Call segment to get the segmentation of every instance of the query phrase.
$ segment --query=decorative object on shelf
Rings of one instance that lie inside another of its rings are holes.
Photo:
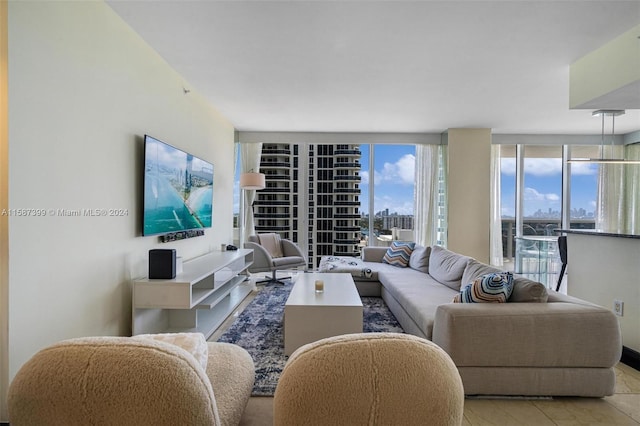
[[[253,172],[253,169],[248,172],[242,173],[240,177],[240,188],[244,190],[263,190],[266,186],[266,182],[264,173],[259,173]]]
[[[602,122],[600,154],[600,158],[578,159],[570,159],[566,161],[569,163],[585,163],[608,164],[640,164],[640,161],[636,160],[629,160],[622,158],[605,158],[605,117],[610,116],[611,118],[611,144],[606,146],[613,146],[615,131],[615,117],[621,115],[625,114],[625,110],[618,110],[601,109],[592,112],[592,116],[600,116]]]
[[[176,249],[153,249],[149,251],[149,279],[173,279],[176,275]]]
[[[322,293],[324,290],[324,282],[321,280],[316,280],[315,283],[315,292],[318,293]]]

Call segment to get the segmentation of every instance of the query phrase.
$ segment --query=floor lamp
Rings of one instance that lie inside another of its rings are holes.
[[[252,171],[240,174],[240,188],[242,192],[240,199],[240,213],[239,246],[243,248],[244,242],[245,227],[244,190],[260,190],[266,187],[265,175],[262,173],[257,173]]]

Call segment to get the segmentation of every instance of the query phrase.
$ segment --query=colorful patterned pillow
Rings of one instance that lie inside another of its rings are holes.
[[[454,297],[453,303],[480,303],[485,302],[506,303],[510,296],[513,290],[513,274],[510,272],[500,272],[498,273],[492,273],[483,275],[477,278],[471,283],[467,284],[461,292]]]
[[[402,267],[407,267],[409,263],[411,255],[415,246],[415,242],[400,242],[394,241],[388,249],[382,259],[382,263],[386,263],[393,266]]]

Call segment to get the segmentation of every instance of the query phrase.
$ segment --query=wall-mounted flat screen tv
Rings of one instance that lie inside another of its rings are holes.
[[[212,227],[213,183],[213,165],[203,160],[152,137],[145,134],[144,141],[144,169],[143,236],[165,234],[196,229]]]

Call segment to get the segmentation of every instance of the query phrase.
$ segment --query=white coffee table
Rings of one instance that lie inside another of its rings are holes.
[[[290,355],[301,346],[328,337],[352,333],[361,333],[363,329],[363,306],[351,275],[346,273],[302,273],[297,275],[294,286],[285,304],[284,319],[284,349],[285,355]],[[324,291],[316,294],[315,287],[315,280],[322,280],[324,284]]]

